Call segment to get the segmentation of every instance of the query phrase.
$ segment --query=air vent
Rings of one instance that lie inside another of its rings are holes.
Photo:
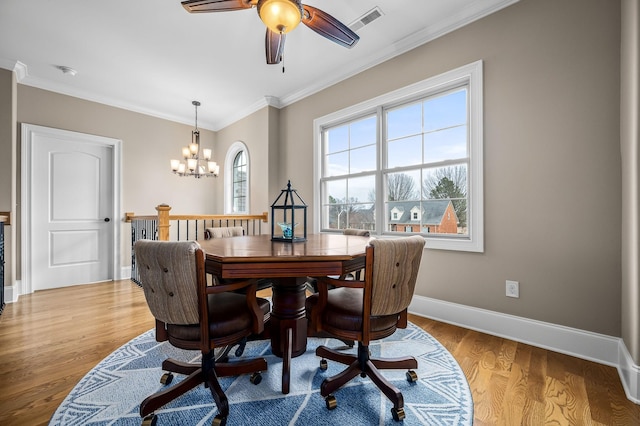
[[[349,25],[350,29],[355,32],[365,26],[384,15],[379,7],[375,7]]]

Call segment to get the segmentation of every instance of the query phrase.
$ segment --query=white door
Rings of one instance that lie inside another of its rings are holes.
[[[31,291],[104,281],[113,279],[114,227],[114,195],[113,178],[114,144],[105,143],[104,138],[73,132],[38,127],[35,131],[29,132],[30,164],[30,188],[29,207],[30,213],[29,252]]]

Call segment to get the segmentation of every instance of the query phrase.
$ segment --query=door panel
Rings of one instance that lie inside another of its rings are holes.
[[[32,161],[31,182],[31,278],[33,291],[108,280],[113,279],[113,224],[104,220],[113,214],[113,146],[94,142],[95,136],[61,131],[50,133],[34,133],[32,137],[31,154]]]

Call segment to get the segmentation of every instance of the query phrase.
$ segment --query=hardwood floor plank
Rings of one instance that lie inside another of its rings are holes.
[[[141,289],[129,280],[42,291],[20,297],[18,303],[8,304],[0,317],[0,376],[3,380],[0,386],[0,425],[47,425],[51,415],[73,387],[95,365],[120,346],[154,326],[154,321],[149,312]],[[640,426],[640,407],[627,399],[615,368],[599,364],[410,314],[409,319],[442,343],[454,356],[468,380],[474,401],[474,426],[555,425]]]

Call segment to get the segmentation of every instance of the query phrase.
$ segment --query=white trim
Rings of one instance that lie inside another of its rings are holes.
[[[131,277],[131,266],[123,266],[121,269],[120,275],[120,279],[123,280],[132,278]]]
[[[120,253],[122,216],[121,211],[122,177],[122,141],[116,139],[41,126],[31,124],[21,123],[21,201],[22,205],[21,214],[21,257],[22,261],[21,268],[21,279],[20,294],[33,293],[31,278],[31,226],[32,157],[31,134],[36,133],[43,133],[76,137],[80,134],[83,138],[88,136],[97,143],[112,147],[112,172],[113,178],[112,183],[113,193],[111,221],[113,236],[112,271],[112,279],[116,280],[121,279],[121,264]]]
[[[250,154],[246,144],[241,141],[235,141],[228,149],[225,157],[224,178],[224,210],[225,214],[234,214],[232,213],[247,214],[250,212],[250,199],[251,186],[250,175],[251,163]],[[240,151],[244,151],[247,159],[247,175],[246,212],[233,212],[233,162],[235,157]]]
[[[619,345],[619,358],[617,367],[621,380],[624,389],[628,399],[639,405],[640,403],[640,366],[635,364],[623,340],[620,338]]]
[[[21,290],[22,286],[21,280],[16,280],[14,285],[10,286],[6,286],[4,290],[5,300],[6,303],[13,303],[17,302],[20,295],[23,294]]]
[[[424,317],[520,342],[610,366],[617,368],[628,399],[636,403],[640,403],[640,366],[635,365],[624,344],[623,340],[619,338],[559,325],[463,305],[415,295],[409,307],[409,312]]]
[[[439,92],[458,86],[463,83],[468,83],[469,109],[469,201],[468,206],[469,234],[466,238],[425,236],[426,248],[478,252],[484,252],[483,160],[483,60],[474,62],[371,99],[315,119],[313,123],[314,150],[313,166],[314,182],[320,182],[322,165],[321,146],[321,134],[323,128],[342,122],[350,117],[361,116],[374,110],[380,106],[396,103],[402,100]],[[320,207],[313,210],[314,232],[318,233],[321,229],[320,213],[322,209]],[[314,205],[321,206],[321,185],[317,184],[314,187]],[[380,229],[377,234],[383,234]]]

